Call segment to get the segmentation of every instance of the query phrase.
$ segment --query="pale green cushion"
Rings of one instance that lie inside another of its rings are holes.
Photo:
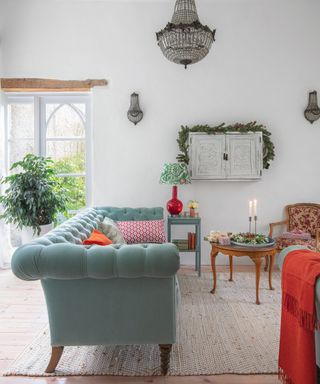
[[[126,244],[126,243],[119,229],[118,228],[116,223],[111,219],[107,217],[99,224],[99,230],[107,237],[111,240],[113,244]]]

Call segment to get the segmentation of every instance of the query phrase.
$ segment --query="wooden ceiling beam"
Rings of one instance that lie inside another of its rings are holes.
[[[77,92],[90,91],[92,87],[101,86],[106,86],[108,83],[106,79],[98,79],[76,80],[59,80],[53,79],[31,78],[0,78],[0,87],[2,91],[11,92]]]

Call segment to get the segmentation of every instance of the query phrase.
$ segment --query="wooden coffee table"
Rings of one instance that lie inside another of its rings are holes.
[[[213,276],[213,288],[210,292],[214,294],[216,290],[216,267],[215,263],[216,261],[216,257],[219,252],[225,255],[229,255],[230,271],[230,276],[229,281],[233,281],[233,256],[239,257],[244,256],[248,256],[255,263],[256,279],[256,304],[260,304],[259,295],[259,289],[261,269],[261,264],[263,259],[265,258],[269,259],[269,286],[270,290],[273,290],[272,283],[272,275],[275,255],[277,250],[275,246],[263,247],[259,248],[251,247],[228,245],[222,245],[215,243],[210,243],[212,248],[211,251],[211,264]]]

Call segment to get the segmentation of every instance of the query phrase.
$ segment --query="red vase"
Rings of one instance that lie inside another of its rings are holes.
[[[177,197],[177,186],[174,185],[172,188],[172,199],[167,202],[167,208],[168,212],[172,215],[179,215],[181,212],[183,208],[183,204]]]

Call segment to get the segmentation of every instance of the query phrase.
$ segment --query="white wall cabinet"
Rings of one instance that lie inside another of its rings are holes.
[[[263,141],[261,132],[245,133],[247,134],[233,133],[211,135],[200,133],[190,133],[189,138],[190,173],[192,179],[219,180],[251,180],[261,178],[263,165]]]

